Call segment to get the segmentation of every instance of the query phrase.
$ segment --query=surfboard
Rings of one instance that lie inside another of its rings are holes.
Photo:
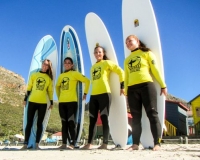
[[[57,56],[58,56],[57,52],[57,48],[56,44],[54,40],[51,35],[46,35],[39,41],[35,49],[32,59],[28,76],[28,83],[30,77],[32,73],[37,72],[41,70],[42,61],[46,59],[48,59],[52,62],[53,74],[53,81],[55,86],[56,77],[57,63]],[[38,115],[36,111],[34,118],[33,125],[32,127],[28,145],[28,148],[34,148],[36,147],[35,143],[36,139],[37,125],[37,121]],[[48,106],[50,105],[50,102],[48,102],[45,117],[43,123],[43,131],[41,137],[41,139],[47,126],[51,111],[52,110],[48,110]],[[25,130],[27,122],[27,115],[28,107],[28,103],[27,103],[24,109],[23,126],[23,130],[25,136]]]
[[[116,146],[120,145],[123,149],[126,145],[128,134],[128,127],[127,110],[125,98],[124,96],[120,96],[120,92],[119,81],[118,75],[114,73],[110,73],[110,81],[111,95],[112,99],[110,108],[109,119],[110,133],[113,140]],[[99,43],[100,46],[104,47],[107,53],[107,57],[111,60],[117,64],[118,64],[118,62],[114,48],[111,39],[107,30],[104,24],[100,18],[94,13],[90,12],[92,13],[88,13],[85,19],[85,26],[86,36],[89,52],[92,65],[96,63],[96,60],[94,56],[94,48],[96,47],[96,43]]]
[[[64,60],[66,57],[70,57],[73,59],[74,67],[75,70],[78,71],[84,75],[84,71],[83,62],[82,52],[78,36],[74,28],[69,25],[66,25],[63,29],[61,34],[60,45],[61,50],[60,51],[60,73],[63,73],[64,71]],[[80,82],[79,81],[77,87],[78,107],[76,117],[76,124],[77,134],[76,138],[77,144],[80,143],[80,140],[83,128],[84,116],[85,104],[85,100],[82,100],[84,89],[84,85]]]
[[[136,36],[150,48],[155,55],[157,59],[158,66],[162,76],[163,76],[164,79],[164,71],[162,54],[161,45],[158,29],[156,19],[152,5],[150,1],[151,0],[123,0],[122,7],[122,15],[123,33],[124,47],[125,57],[127,57],[130,53],[130,51],[126,48],[125,41],[128,36],[132,34],[136,35]],[[144,108],[143,107],[142,114],[142,131],[141,138],[140,140],[144,148],[147,148],[155,146],[154,145],[153,139],[150,128],[150,124],[145,112]],[[156,86],[157,92],[157,100],[158,114],[161,124],[163,130],[164,121],[165,101],[165,96],[160,96],[160,86],[154,78],[154,82]]]

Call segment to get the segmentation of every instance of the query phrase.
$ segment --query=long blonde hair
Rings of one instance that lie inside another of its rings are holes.
[[[42,63],[44,63],[46,60],[48,63],[48,68],[46,72],[53,81],[53,74],[52,63],[49,59],[45,59],[45,61],[44,59]]]

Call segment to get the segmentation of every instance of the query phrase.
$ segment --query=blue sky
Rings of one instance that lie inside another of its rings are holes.
[[[71,25],[76,31],[79,37],[80,42],[83,54],[83,58],[85,65],[85,73],[89,78],[89,72],[91,65],[86,39],[84,22],[86,14],[90,12],[94,12],[104,21],[112,40],[118,59],[120,65],[123,69],[124,51],[123,47],[124,43],[122,32],[122,18],[121,12],[122,0],[42,0],[38,1],[30,0],[0,0],[0,66],[15,72],[23,77],[27,80],[30,65],[33,53],[37,44],[42,37],[48,34],[52,35],[56,42],[59,52],[60,46],[60,37],[62,29],[66,25]],[[179,98],[190,101],[200,93],[200,53],[198,49],[200,45],[200,0],[151,0],[157,20],[161,41],[163,55],[165,75],[165,80],[167,84],[169,93]]]

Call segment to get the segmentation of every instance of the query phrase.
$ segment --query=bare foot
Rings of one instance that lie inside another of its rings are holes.
[[[107,149],[107,144],[102,144],[101,146],[96,149]]]
[[[92,144],[89,144],[88,142],[88,144],[81,148],[82,149],[92,149]]]
[[[70,145],[66,147],[68,148],[66,149],[74,149],[74,145]]]
[[[160,145],[159,144],[154,146],[153,151],[157,151],[161,149]]]
[[[40,150],[42,148],[40,148],[38,143],[36,143],[36,150]]]
[[[42,149],[38,146],[37,145],[36,150],[40,150]]]
[[[64,144],[59,147],[57,148],[60,149],[67,149],[66,144]]]
[[[25,145],[19,150],[26,150],[27,149],[27,145]]]
[[[139,150],[139,146],[135,144],[133,144],[133,145],[126,149],[127,150]]]
[[[132,150],[132,146],[131,146],[126,149],[127,150]]]

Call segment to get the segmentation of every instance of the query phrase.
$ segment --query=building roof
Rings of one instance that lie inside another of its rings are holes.
[[[187,111],[191,110],[180,102],[168,100],[165,101],[167,102],[174,103],[178,105],[180,107],[186,111]]]
[[[62,132],[58,132],[52,135],[53,136],[62,136]]]
[[[200,98],[200,94],[198,95],[187,103],[191,104],[191,102],[198,98],[199,96]]]
[[[102,122],[100,117],[100,113],[98,111],[98,116],[96,124],[98,126],[102,125]]]

